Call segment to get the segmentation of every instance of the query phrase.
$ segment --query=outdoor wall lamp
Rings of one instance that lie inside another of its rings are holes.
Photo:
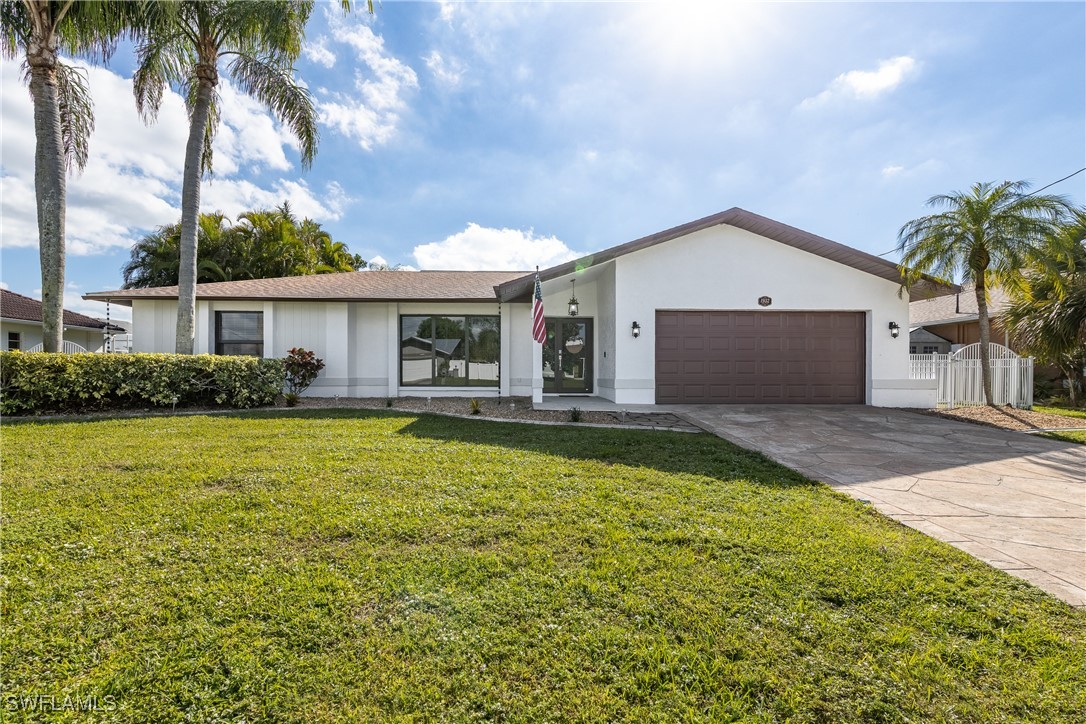
[[[641,332],[641,328],[638,322],[634,321],[632,324],[631,329],[632,336],[635,338],[639,337]]]
[[[578,316],[579,310],[579,303],[575,294],[575,287],[576,279],[571,280],[573,287],[573,292],[568,304],[568,316],[573,317]]]
[[[900,331],[900,326],[898,323],[891,321],[888,326],[890,333],[892,338],[898,338]]]

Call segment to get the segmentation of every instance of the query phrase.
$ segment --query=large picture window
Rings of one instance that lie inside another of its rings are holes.
[[[497,386],[499,382],[500,338],[500,318],[496,316],[455,316],[405,315],[401,318],[400,385],[405,386]]]
[[[215,353],[222,355],[240,355],[263,356],[263,312],[215,312],[216,324]]]

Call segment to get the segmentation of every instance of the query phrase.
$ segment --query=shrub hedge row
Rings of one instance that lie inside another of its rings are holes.
[[[282,360],[235,356],[154,354],[64,354],[1,352],[0,357],[0,411],[4,414],[27,414],[156,406],[178,405],[227,405],[238,409],[273,403],[283,388],[284,368]]]

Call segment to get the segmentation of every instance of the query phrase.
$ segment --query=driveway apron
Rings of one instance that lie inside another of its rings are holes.
[[[953,545],[998,568],[1027,581],[1073,605],[1086,607],[1086,446],[893,409],[858,406],[747,406],[685,405],[672,408],[689,421],[740,446],[757,451],[805,475],[874,505],[880,512],[926,534]]]

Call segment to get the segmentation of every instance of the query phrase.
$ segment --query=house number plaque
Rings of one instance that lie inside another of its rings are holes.
[[[770,306],[772,303],[772,298],[768,296],[760,296],[757,303],[761,306],[766,307]]]

